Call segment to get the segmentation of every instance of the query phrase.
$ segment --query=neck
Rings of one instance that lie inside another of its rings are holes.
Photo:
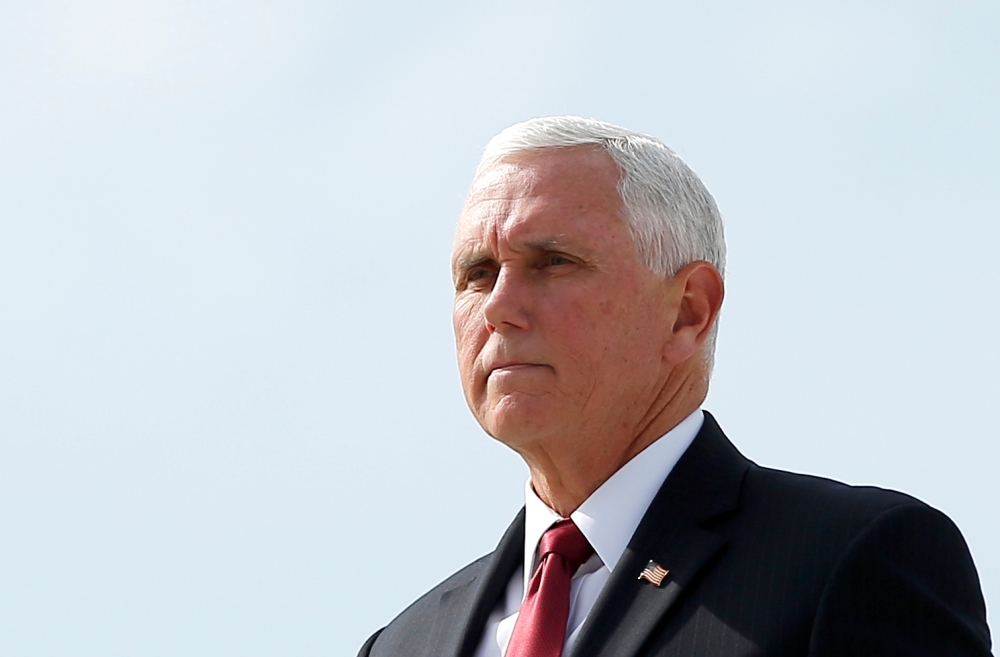
[[[618,435],[600,435],[589,439],[578,436],[568,440],[548,441],[520,454],[529,468],[533,489],[542,501],[562,517],[567,517],[617,471],[647,447],[675,427],[699,407],[707,394],[707,379],[701,372],[691,372],[673,385],[665,386],[639,423],[630,425],[633,429],[621,431]],[[560,445],[568,447],[559,450]]]

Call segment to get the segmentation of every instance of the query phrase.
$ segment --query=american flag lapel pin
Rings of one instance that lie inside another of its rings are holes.
[[[642,571],[637,580],[644,580],[649,582],[655,586],[660,587],[665,577],[669,574],[669,570],[664,568],[654,561],[651,560]]]

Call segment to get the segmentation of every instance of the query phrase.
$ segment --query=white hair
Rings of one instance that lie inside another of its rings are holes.
[[[651,271],[664,276],[671,276],[687,264],[699,260],[708,261],[724,276],[726,252],[722,219],[714,199],[699,178],[674,151],[656,138],[600,121],[573,116],[557,116],[532,119],[506,128],[489,141],[480,160],[476,175],[505,158],[525,151],[590,145],[602,147],[613,159],[622,173],[617,187],[624,207],[624,220],[628,223],[640,257]],[[713,358],[716,330],[714,325],[705,346],[709,369]]]

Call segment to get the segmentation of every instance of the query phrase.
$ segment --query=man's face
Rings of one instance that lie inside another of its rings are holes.
[[[661,350],[669,330],[665,279],[652,273],[640,262],[628,226],[622,218],[622,203],[616,188],[620,173],[612,158],[600,149],[582,147],[525,153],[509,158],[483,172],[473,183],[459,221],[453,257],[453,277],[456,289],[453,317],[460,373],[467,402],[485,431],[520,452],[544,450],[551,441],[584,441],[603,435],[634,434],[640,431],[667,372]]]

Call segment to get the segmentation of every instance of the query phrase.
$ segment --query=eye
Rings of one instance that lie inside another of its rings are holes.
[[[545,266],[560,266],[574,263],[571,259],[559,254],[551,254],[546,256],[545,261]]]
[[[489,286],[491,281],[495,276],[495,270],[488,266],[474,266],[467,270],[461,280],[461,287],[467,289],[483,288],[485,286]]]

